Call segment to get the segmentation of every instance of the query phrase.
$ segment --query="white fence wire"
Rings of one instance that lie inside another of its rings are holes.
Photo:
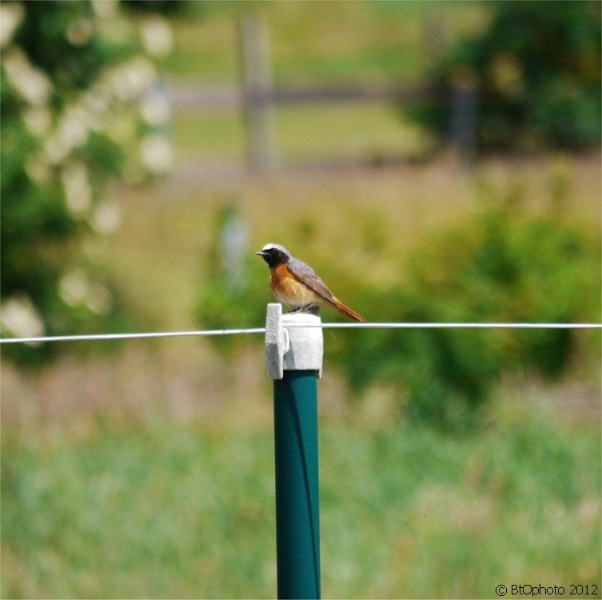
[[[324,329],[340,328],[363,329],[516,329],[602,329],[602,324],[596,323],[492,323],[464,322],[456,323],[416,322],[378,323],[323,323],[319,325],[289,325],[285,327],[320,327]],[[94,341],[178,337],[189,337],[254,334],[265,333],[265,327],[251,328],[156,332],[111,333],[78,335],[43,336],[0,339],[0,344],[22,343],[35,344],[50,342]]]

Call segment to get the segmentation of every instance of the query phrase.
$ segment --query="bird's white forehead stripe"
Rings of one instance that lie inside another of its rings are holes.
[[[288,251],[282,246],[278,244],[272,243],[267,243],[262,249],[262,251],[270,250],[271,249],[275,249],[288,253]]]

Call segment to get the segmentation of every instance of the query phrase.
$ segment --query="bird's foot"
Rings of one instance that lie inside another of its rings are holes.
[[[290,311],[288,312],[291,313],[304,312],[311,313],[315,313],[318,308],[318,304],[316,303],[309,303],[297,307]]]

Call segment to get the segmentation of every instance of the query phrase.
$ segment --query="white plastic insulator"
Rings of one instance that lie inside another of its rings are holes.
[[[277,303],[270,303],[267,308],[265,340],[268,372],[271,379],[282,379],[284,370],[316,370],[321,378],[322,372],[323,350],[323,338],[319,311],[306,312],[282,313],[282,305]]]

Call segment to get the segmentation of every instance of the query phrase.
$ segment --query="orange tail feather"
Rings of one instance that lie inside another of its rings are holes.
[[[334,308],[339,312],[352,320],[359,322],[365,322],[366,319],[348,307],[337,299],[333,297],[334,302],[333,303]]]

